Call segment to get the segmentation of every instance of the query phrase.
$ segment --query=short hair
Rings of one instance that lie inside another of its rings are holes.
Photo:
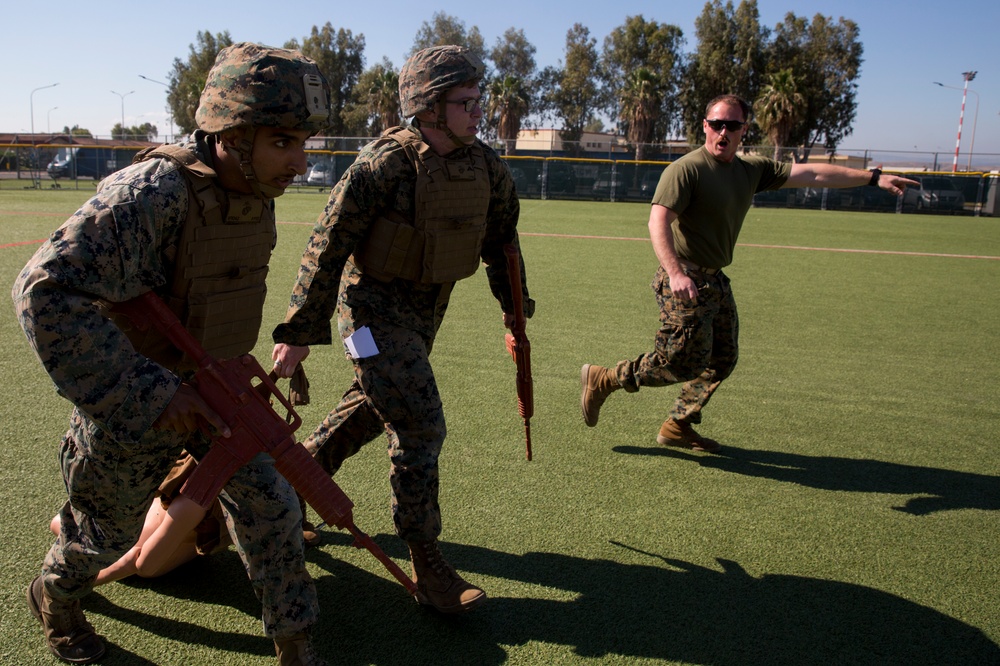
[[[705,109],[705,118],[707,118],[712,108],[716,105],[722,103],[735,106],[739,106],[743,114],[743,118],[744,122],[749,122],[752,108],[750,104],[743,99],[736,95],[730,94],[725,94],[713,98],[707,105]]]

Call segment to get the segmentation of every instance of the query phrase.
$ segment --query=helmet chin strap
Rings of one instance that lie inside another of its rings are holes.
[[[469,137],[469,141],[464,141],[455,134],[448,125],[446,115],[447,103],[443,95],[439,98],[438,105],[438,113],[434,128],[443,132],[452,142],[456,147],[461,148],[467,147],[474,142],[474,137]]]
[[[257,180],[252,163],[253,142],[255,134],[255,127],[249,126],[244,129],[243,135],[235,149],[240,159],[240,164],[244,177],[250,186],[254,195],[263,200],[275,199],[285,192],[281,189],[261,183]]]

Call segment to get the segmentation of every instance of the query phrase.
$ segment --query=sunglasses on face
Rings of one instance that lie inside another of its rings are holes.
[[[481,103],[482,97],[476,98],[462,100],[446,100],[447,103],[463,105],[464,111],[470,114]]]
[[[705,121],[712,130],[718,132],[724,128],[730,132],[735,132],[743,128],[746,123],[742,121],[736,120],[705,119]]]

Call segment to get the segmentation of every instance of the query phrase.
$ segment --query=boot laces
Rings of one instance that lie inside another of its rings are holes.
[[[435,542],[429,542],[422,545],[428,564],[437,574],[455,578],[456,573],[453,567],[444,559],[443,555]]]
[[[79,635],[90,634],[94,632],[92,625],[87,621],[78,600],[68,601],[61,601],[46,596],[43,591],[43,599],[48,602],[44,615],[48,616],[49,624],[57,631],[68,638],[70,642]]]

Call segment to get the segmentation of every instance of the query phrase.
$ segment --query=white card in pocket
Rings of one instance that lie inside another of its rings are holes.
[[[343,340],[346,352],[354,359],[361,359],[377,355],[379,350],[368,327],[363,326]]]

